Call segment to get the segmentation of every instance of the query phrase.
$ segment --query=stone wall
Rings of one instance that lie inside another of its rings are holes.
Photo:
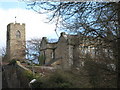
[[[62,69],[72,69],[70,68],[79,66],[80,62],[79,55],[79,35],[70,35],[66,34],[63,32],[59,38],[58,42],[54,43],[49,43],[47,40],[47,38],[43,38],[41,44],[41,51],[43,55],[44,53],[45,59],[45,63],[49,63],[50,61],[50,64],[55,66],[55,64]],[[52,54],[54,53],[54,58]]]
[[[45,64],[49,63],[50,61],[50,60],[54,59],[52,57],[53,50],[51,49],[47,49],[45,52],[45,58],[46,56]]]
[[[17,76],[17,75],[16,71],[15,66],[6,65],[2,67],[5,69],[3,69],[4,71],[2,73],[2,81],[3,79],[2,84],[3,86],[1,87],[6,88],[20,88],[20,82]]]
[[[69,61],[69,47],[66,42],[65,38],[61,36],[59,39],[59,41],[57,45],[57,47],[55,51],[55,58],[61,61],[61,65],[60,63],[61,68],[65,69],[69,69],[70,68]]]
[[[56,43],[50,43],[48,42],[46,37],[43,37],[42,40],[41,45],[40,43],[41,56],[43,56],[45,61],[44,60],[45,63],[43,64],[48,64],[51,60],[55,58],[54,55],[54,50],[56,46]]]
[[[23,60],[25,57],[25,24],[16,23],[14,24],[15,23],[11,23],[7,25],[7,43],[6,41],[7,45],[6,50],[7,54],[6,57],[10,59],[8,60],[17,59]],[[4,59],[7,60],[9,59]]]
[[[26,77],[24,76],[24,72],[27,71],[31,72],[31,71],[23,66],[18,62],[14,65],[3,65],[2,80],[2,87],[5,88],[29,88],[28,83],[31,81]]]

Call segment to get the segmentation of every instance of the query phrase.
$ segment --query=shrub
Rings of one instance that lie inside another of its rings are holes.
[[[27,63],[27,65],[30,65],[30,63]]]
[[[38,80],[36,81],[32,84],[32,88],[41,88],[42,82],[43,81]]]
[[[60,86],[58,87],[63,88],[70,88],[72,86],[71,83],[62,83],[58,85]]]
[[[58,70],[55,72],[53,72],[46,76],[42,77],[38,77],[36,82],[32,84],[33,88],[87,88],[91,87],[91,86],[87,80],[85,79],[87,78],[83,78],[82,74],[81,77],[79,72],[79,74],[75,74],[70,71],[64,71]]]
[[[23,75],[29,79],[29,81],[35,78],[35,76],[31,73],[33,72],[28,71],[24,71]]]
[[[24,60],[20,62],[22,63],[27,63],[24,61]]]
[[[112,72],[108,69],[106,64],[102,63],[95,62],[95,61],[89,58],[89,60],[86,60],[85,65],[85,67],[84,67],[87,71],[89,79],[89,81],[91,84],[93,88],[107,88],[105,87],[110,88],[116,87],[116,74]]]
[[[11,59],[13,60],[9,61],[9,65],[15,65],[16,61],[15,59]]]

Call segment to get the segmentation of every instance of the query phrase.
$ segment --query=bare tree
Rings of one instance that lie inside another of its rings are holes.
[[[40,48],[41,38],[35,38],[28,40],[26,46],[26,51],[27,59],[32,61],[32,62],[36,61],[37,62],[41,62],[39,61],[40,55]]]
[[[99,36],[101,42],[98,43],[98,46],[108,48],[106,49],[111,49],[113,52],[115,60],[116,58],[117,74],[118,80],[117,87],[120,87],[120,66],[120,55],[119,57],[120,51],[120,17],[120,2],[44,2],[35,1],[28,3],[28,6],[32,7],[31,8],[39,13],[44,13],[48,14],[49,21],[53,21],[56,22],[56,28],[55,30],[59,28],[59,29],[63,29],[69,31],[79,32],[86,36],[90,36],[94,37],[93,40],[97,39]]]
[[[49,21],[53,21],[56,22],[56,30],[57,28],[69,31],[80,32],[85,35],[88,36],[93,36],[95,40],[98,36],[99,37],[104,41],[104,43],[110,44],[112,48],[115,47],[114,44],[118,45],[119,35],[120,37],[120,32],[119,27],[120,29],[119,20],[120,22],[119,18],[120,6],[118,2],[108,2],[110,3],[101,2],[97,3],[99,2],[42,2],[36,1],[32,2],[32,0],[29,4],[28,2],[28,6],[32,7],[31,8],[39,13],[44,13],[48,14]],[[112,50],[116,53],[118,51],[114,50]],[[116,57],[116,54],[115,55]]]
[[[6,54],[6,48],[4,47],[1,48],[1,54],[3,58]]]

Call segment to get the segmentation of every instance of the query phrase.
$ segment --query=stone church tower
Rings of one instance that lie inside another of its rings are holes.
[[[7,60],[10,60],[15,59],[20,60],[20,61],[25,59],[25,24],[23,23],[24,24],[16,23],[11,23],[7,25],[7,43],[6,41],[7,45],[6,51],[8,53],[6,54]]]

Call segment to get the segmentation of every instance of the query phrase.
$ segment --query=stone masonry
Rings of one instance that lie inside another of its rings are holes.
[[[62,32],[60,37],[59,38],[58,42],[53,43],[49,43],[46,38],[46,37],[43,38],[40,47],[41,45],[41,52],[44,57],[45,66],[46,65],[54,65],[60,67],[58,68],[67,69],[71,69],[73,67],[78,67],[80,66],[79,51],[79,43],[77,46],[78,41],[77,38],[77,36],[79,40],[79,35],[68,35],[63,32]]]
[[[24,60],[25,58],[25,24],[23,23],[24,24],[16,23],[11,23],[7,25],[7,39],[6,43],[7,45],[6,50],[6,54],[5,59],[6,57],[5,61],[15,59]]]

